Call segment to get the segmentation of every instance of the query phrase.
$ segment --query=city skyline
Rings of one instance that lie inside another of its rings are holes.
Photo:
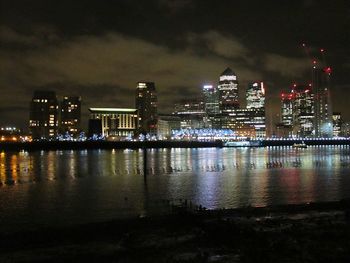
[[[156,82],[159,101],[159,112],[170,113],[174,104],[182,98],[198,98],[203,84],[210,83],[216,87],[220,73],[229,66],[238,75],[240,97],[243,98],[248,83],[252,81],[264,81],[266,89],[267,118],[276,121],[280,103],[280,92],[293,83],[308,83],[311,79],[311,65],[301,46],[303,42],[307,43],[313,57],[322,48],[326,48],[326,59],[333,68],[332,81],[332,98],[335,103],[333,111],[342,112],[343,119],[350,120],[350,114],[346,106],[346,98],[350,89],[347,73],[349,69],[349,7],[346,1],[331,3],[319,1],[295,1],[279,5],[272,1],[241,3],[224,2],[219,5],[209,1],[158,1],[145,3],[134,1],[120,1],[102,5],[96,1],[84,2],[84,12],[80,12],[80,3],[34,1],[25,7],[20,1],[1,1],[0,38],[1,63],[0,86],[2,91],[0,113],[0,125],[8,124],[25,127],[29,118],[28,114],[29,102],[34,90],[52,90],[61,95],[82,96],[83,126],[88,118],[88,107],[129,107],[133,105],[135,84],[139,81],[152,81]]]

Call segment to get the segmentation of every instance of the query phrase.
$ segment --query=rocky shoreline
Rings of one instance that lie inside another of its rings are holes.
[[[183,205],[173,207],[173,214],[164,216],[137,218],[63,227],[39,229],[34,230],[0,234],[0,262],[65,262],[69,261],[104,262],[350,262],[350,201],[335,202],[280,206],[259,208],[248,207],[236,209],[222,210],[189,209]]]

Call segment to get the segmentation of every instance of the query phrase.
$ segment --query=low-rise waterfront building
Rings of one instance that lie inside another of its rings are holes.
[[[188,101],[181,103],[179,103],[175,104],[174,115],[180,117],[181,121],[181,128],[186,129],[197,129],[206,127],[205,118],[206,114],[205,111],[204,102],[200,100],[190,100],[192,101]]]
[[[215,127],[219,127],[223,129],[231,129],[236,131],[240,134],[246,134],[246,137],[257,138],[262,138],[266,137],[265,109],[264,108],[258,109],[260,108],[244,108],[242,109],[235,109],[227,110],[223,111],[221,115],[216,119]],[[242,132],[237,131],[241,130]]]
[[[127,108],[89,108],[90,114],[90,120],[89,125],[93,126],[95,127],[89,127],[89,131],[95,131],[100,130],[103,137],[109,140],[119,140],[124,139],[128,137],[133,137],[136,133],[138,129],[138,113],[137,109]]]
[[[157,135],[158,139],[170,139],[173,130],[177,130],[181,128],[181,119],[179,116],[171,115],[159,114],[161,115],[158,115]]]

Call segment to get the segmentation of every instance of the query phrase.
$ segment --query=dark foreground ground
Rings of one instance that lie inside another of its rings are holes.
[[[247,208],[231,210],[209,211],[188,211],[182,207],[175,207],[173,215],[158,217],[121,220],[60,228],[40,229],[17,233],[0,233],[0,262],[181,262],[350,262],[350,227],[349,210],[350,206],[348,201],[341,202],[261,208]]]

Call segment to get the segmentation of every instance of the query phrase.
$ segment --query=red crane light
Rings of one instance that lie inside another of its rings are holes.
[[[329,75],[333,72],[332,71],[331,67],[327,67],[323,69],[324,72]]]

